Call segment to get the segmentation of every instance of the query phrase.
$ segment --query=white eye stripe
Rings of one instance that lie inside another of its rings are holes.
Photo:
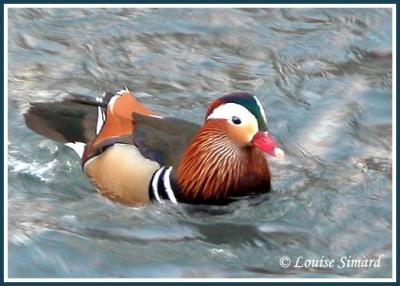
[[[255,95],[254,98],[255,99],[258,106],[260,110],[262,116],[265,122],[266,124],[267,122],[265,111],[261,103],[257,97]]]
[[[232,117],[238,117],[242,122],[253,121],[257,122],[257,121],[254,115],[244,107],[242,105],[234,103],[227,103],[220,106],[213,110],[213,111],[207,118],[207,120],[212,119],[224,119],[228,120],[232,123]]]

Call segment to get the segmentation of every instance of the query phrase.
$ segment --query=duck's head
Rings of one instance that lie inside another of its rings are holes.
[[[261,103],[257,97],[245,92],[236,92],[221,97],[213,101],[208,108],[205,120],[205,124],[213,124],[216,122],[222,122],[230,139],[236,144],[241,147],[255,147],[268,154],[277,157],[279,160],[284,158],[284,151],[276,146],[278,145],[268,132],[268,126],[265,111]]]
[[[177,168],[177,183],[185,197],[194,200],[209,200],[222,198],[232,195],[245,194],[252,191],[259,192],[268,191],[270,187],[270,173],[268,164],[263,152],[274,156],[280,159],[284,158],[284,153],[268,133],[265,112],[259,100],[251,94],[238,92],[218,98],[209,105],[204,124],[200,128],[183,154]]]

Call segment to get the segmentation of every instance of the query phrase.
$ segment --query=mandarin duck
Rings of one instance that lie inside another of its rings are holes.
[[[65,144],[75,150],[82,158],[82,169],[91,182],[102,195],[113,201],[128,205],[143,204],[154,201],[158,202],[216,204],[238,197],[267,192],[271,189],[271,175],[265,153],[283,159],[284,153],[269,134],[264,108],[257,97],[245,92],[230,93],[215,100],[208,106],[203,126],[179,119],[160,116],[145,106],[127,89],[114,94],[105,93],[103,97],[97,99],[73,93],[59,102],[33,102],[24,116],[27,126],[41,135]]]

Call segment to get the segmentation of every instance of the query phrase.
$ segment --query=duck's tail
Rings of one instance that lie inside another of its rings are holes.
[[[98,126],[99,116],[104,114],[108,104],[113,95],[112,93],[105,93],[103,97],[97,99],[87,96],[79,94],[71,94],[61,101],[55,102],[36,102],[32,103],[29,109],[24,115],[26,125],[35,132],[58,142],[63,143],[72,148],[80,155],[86,143],[92,141],[96,135]]]

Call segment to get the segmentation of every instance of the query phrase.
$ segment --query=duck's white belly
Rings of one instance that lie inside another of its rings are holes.
[[[126,144],[115,144],[99,155],[87,161],[84,166],[84,172],[102,195],[112,200],[126,204],[141,204],[150,202],[148,193],[148,189],[152,175],[161,166],[156,162],[152,161],[144,157],[135,146]]]

